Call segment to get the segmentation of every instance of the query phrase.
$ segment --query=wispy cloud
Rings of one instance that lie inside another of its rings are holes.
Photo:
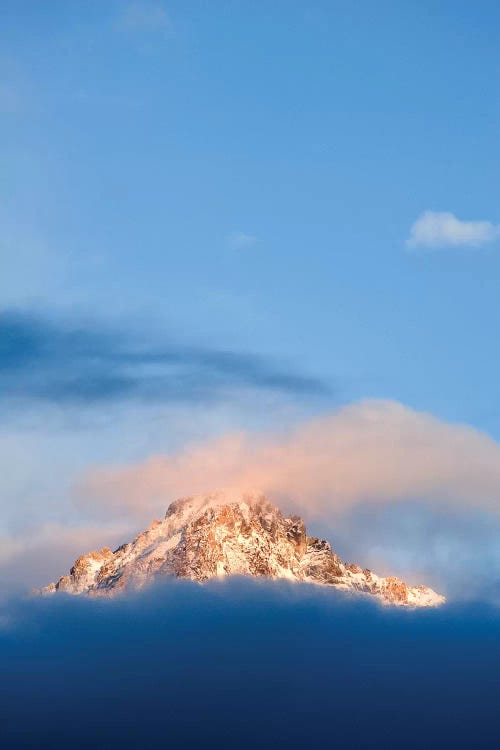
[[[164,6],[159,2],[141,2],[139,1],[126,4],[117,22],[117,28],[121,30],[133,32],[165,32],[171,28],[171,20]]]
[[[407,242],[409,248],[430,248],[468,246],[476,247],[491,242],[500,237],[500,225],[495,225],[488,221],[465,221],[458,219],[452,212],[444,212],[424,211],[410,228],[410,236]]]
[[[326,392],[326,387],[316,379],[291,371],[258,355],[168,342],[143,342],[122,331],[107,331],[98,326],[80,325],[69,322],[52,322],[38,316],[9,311],[0,313],[0,400],[35,400],[58,404],[92,404],[131,399],[172,402],[209,402],[243,389],[265,390],[287,394],[308,394]]]
[[[227,241],[230,247],[234,249],[246,249],[251,247],[257,244],[258,240],[256,236],[241,231],[232,232],[228,237]]]

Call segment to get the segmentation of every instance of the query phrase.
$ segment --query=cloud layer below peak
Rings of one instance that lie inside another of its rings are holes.
[[[61,597],[13,602],[6,612],[6,626],[0,630],[0,658],[2,665],[2,735],[4,747],[19,748],[159,747],[246,749],[280,747],[292,750],[336,744],[344,749],[357,748],[490,748],[496,746],[499,657],[498,614],[483,605],[452,607],[430,612],[396,611],[307,586],[295,587],[286,583],[234,580],[202,586],[188,582],[165,583],[135,597],[113,602]]]

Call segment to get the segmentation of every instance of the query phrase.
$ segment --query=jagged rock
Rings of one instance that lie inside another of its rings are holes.
[[[216,577],[240,575],[314,583],[348,591],[369,594],[388,604],[420,607],[436,606],[444,602],[444,597],[424,586],[411,587],[396,577],[383,578],[355,564],[346,564],[335,554],[327,541],[308,536],[303,520],[296,516],[286,517],[260,493],[233,493],[229,492],[182,498],[171,503],[163,521],[155,521],[131,542],[121,546],[113,552],[107,547],[78,558],[69,574],[39,591],[43,593],[63,592],[99,596],[111,596],[125,590],[141,588],[160,576],[171,576],[203,582]]]

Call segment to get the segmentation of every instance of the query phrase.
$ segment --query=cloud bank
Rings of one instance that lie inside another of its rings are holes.
[[[145,521],[163,512],[173,498],[225,487],[256,488],[267,493],[271,499],[289,509],[304,513],[307,519],[317,517],[328,521],[360,504],[379,506],[411,500],[424,500],[433,505],[497,513],[500,509],[500,445],[486,435],[470,427],[446,423],[428,414],[417,412],[398,403],[389,401],[368,401],[348,406],[333,414],[303,423],[290,433],[270,436],[242,432],[228,435],[192,446],[176,454],[154,456],[139,464],[121,467],[99,467],[89,472],[79,487],[80,501],[87,510],[110,515],[135,515]]]
[[[382,575],[396,575],[413,584],[424,583],[446,595],[448,602],[481,600],[500,607],[500,514],[482,512],[474,509],[440,507],[427,502],[414,501],[383,507],[364,505],[354,508],[339,519],[326,532],[326,538],[332,541],[335,550],[343,559],[354,560]]]
[[[424,211],[410,228],[410,237],[406,244],[412,248],[428,248],[470,246],[476,247],[491,242],[500,237],[500,226],[495,225],[488,221],[463,221],[459,219],[451,212],[442,212]]]
[[[54,404],[89,405],[128,400],[171,402],[204,403],[219,399],[239,390],[251,389],[291,395],[322,394],[329,390],[317,379],[291,371],[255,354],[168,343],[141,341],[124,331],[107,331],[101,326],[50,321],[42,317],[13,311],[0,312],[0,399],[14,403],[36,401]]]
[[[203,587],[185,582],[160,586],[139,597],[112,602],[60,598],[15,602],[4,614],[0,640],[0,714],[4,747],[43,749],[105,747],[256,748],[286,747],[291,750],[316,747],[369,748],[486,748],[496,745],[500,654],[498,613],[480,605],[429,612],[394,611],[308,587],[237,580]]]

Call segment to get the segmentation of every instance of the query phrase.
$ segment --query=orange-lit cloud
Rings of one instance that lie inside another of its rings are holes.
[[[330,517],[361,503],[386,504],[408,499],[423,499],[437,503],[451,503],[460,507],[493,511],[500,510],[500,445],[485,434],[466,426],[450,424],[392,401],[368,401],[346,407],[336,413],[304,423],[287,434],[262,435],[235,433],[192,446],[176,454],[155,456],[134,466],[100,468],[89,473],[79,488],[80,502],[104,514],[119,515],[133,514],[145,519],[162,514],[170,501],[178,496],[200,493],[224,487],[258,488],[289,509],[307,513],[307,517]]]

